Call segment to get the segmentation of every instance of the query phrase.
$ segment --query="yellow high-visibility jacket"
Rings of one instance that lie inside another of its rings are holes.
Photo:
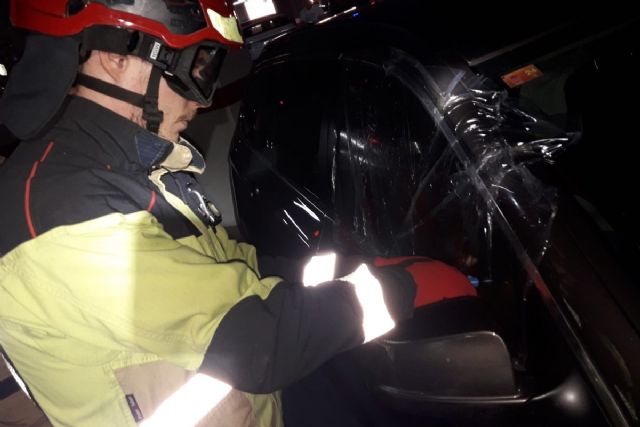
[[[132,426],[146,422],[156,409],[197,374],[209,375],[235,388],[199,425],[280,427],[282,423],[277,390],[314,369],[338,352],[363,343],[362,314],[353,290],[340,282],[309,290],[275,277],[260,277],[254,247],[231,240],[209,210],[193,174],[204,170],[204,160],[186,141],[175,145],[147,132],[130,121],[87,100],[71,96],[59,120],[44,137],[22,143],[0,171],[0,193],[4,201],[0,219],[0,343],[37,402],[55,426]]]

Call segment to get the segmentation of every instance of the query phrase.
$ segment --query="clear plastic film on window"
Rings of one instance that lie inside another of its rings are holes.
[[[508,246],[527,269],[537,264],[545,252],[557,207],[555,190],[543,184],[531,170],[543,169],[577,138],[557,128],[541,114],[523,110],[500,87],[465,68],[426,60],[418,61],[398,50],[383,49],[343,55],[316,68],[294,63],[271,74],[264,72],[256,86],[257,90],[246,103],[231,156],[235,174],[236,201],[245,233],[262,254],[308,257],[321,250],[331,250],[350,255],[386,256],[421,255],[441,260],[484,282],[493,281],[494,267]],[[289,82],[302,72],[313,84],[304,91]]]
[[[336,221],[334,243],[344,251],[386,256],[413,254],[426,255],[443,260],[484,281],[491,282],[496,226],[516,251],[526,255],[536,265],[545,253],[556,208],[556,190],[543,184],[530,170],[550,162],[576,139],[576,135],[568,135],[540,115],[527,112],[518,107],[506,92],[487,80],[451,66],[426,67],[400,52],[394,52],[384,64],[385,79],[369,83],[356,67],[347,68],[346,86],[342,91],[342,116],[336,125],[338,136],[332,166],[333,204]],[[398,85],[408,89],[399,91]]]

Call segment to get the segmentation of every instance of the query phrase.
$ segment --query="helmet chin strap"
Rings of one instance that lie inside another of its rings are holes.
[[[146,128],[151,132],[158,134],[160,126],[163,120],[163,113],[158,106],[159,90],[160,80],[162,76],[162,70],[155,66],[152,69],[145,95],[139,94],[88,75],[79,73],[77,76],[76,83],[95,91],[143,109],[143,113],[142,117],[146,122]]]
[[[160,125],[163,120],[163,112],[160,110],[158,105],[160,80],[162,76],[162,70],[154,65],[153,67],[147,87],[146,94],[144,98],[143,113],[143,118],[147,124],[147,129],[151,132],[158,134]]]

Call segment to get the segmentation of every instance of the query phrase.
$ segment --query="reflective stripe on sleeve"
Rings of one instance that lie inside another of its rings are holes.
[[[305,266],[303,272],[303,283],[305,287],[314,287],[319,284],[333,280],[335,275],[336,253],[329,253],[329,254],[313,256],[309,262]]]
[[[394,328],[395,324],[385,303],[381,284],[369,270],[366,264],[361,264],[354,272],[341,279],[350,282],[355,288],[357,298],[361,306],[363,313],[363,327],[366,343],[384,334]]]

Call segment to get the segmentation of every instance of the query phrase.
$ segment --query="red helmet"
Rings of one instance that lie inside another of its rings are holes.
[[[239,46],[242,42],[232,7],[225,0],[11,0],[11,19],[14,26],[32,31],[55,36],[69,36],[78,34],[89,27],[100,25],[137,30],[161,39],[166,45],[176,49],[182,49],[206,40],[212,41],[231,46]]]

